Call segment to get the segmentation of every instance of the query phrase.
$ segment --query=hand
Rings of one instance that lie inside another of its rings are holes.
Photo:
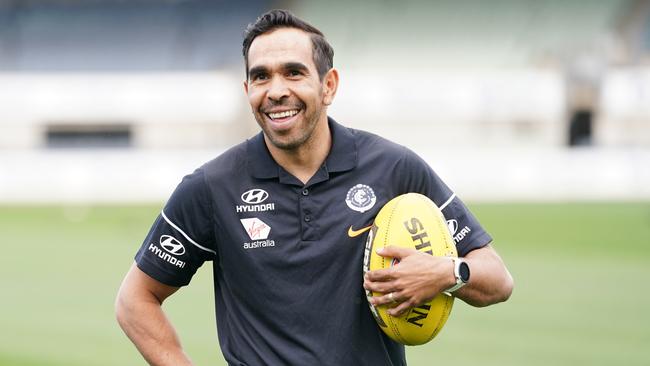
[[[393,308],[387,310],[390,316],[400,316],[408,309],[428,302],[441,292],[455,284],[453,263],[448,257],[437,257],[411,249],[392,246],[388,246],[376,252],[383,257],[395,258],[400,262],[390,268],[366,272],[364,279],[364,289],[384,294],[368,299],[374,305],[388,305]]]

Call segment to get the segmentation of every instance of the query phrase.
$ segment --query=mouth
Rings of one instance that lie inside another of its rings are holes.
[[[299,109],[292,109],[294,110],[290,110],[275,112],[271,112],[265,113],[267,117],[268,117],[272,120],[278,122],[289,119],[294,116],[298,114],[300,111]]]
[[[297,115],[303,110],[301,109],[293,109],[289,110],[268,112],[263,113],[270,121],[273,126],[277,129],[281,129],[288,128]]]

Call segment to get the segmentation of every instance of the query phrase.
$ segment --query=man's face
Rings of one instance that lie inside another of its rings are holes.
[[[276,147],[285,150],[294,150],[309,141],[319,121],[326,121],[326,105],[331,103],[333,97],[327,75],[321,83],[312,56],[312,44],[309,34],[301,30],[292,28],[281,28],[272,32],[256,37],[248,52],[248,79],[244,84],[254,116],[270,142]]]

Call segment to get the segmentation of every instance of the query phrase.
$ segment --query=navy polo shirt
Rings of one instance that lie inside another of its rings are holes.
[[[393,197],[410,191],[427,195],[442,209],[461,256],[490,242],[491,238],[459,199],[421,158],[408,149],[373,134],[344,127],[329,119],[333,146],[325,162],[306,185],[275,163],[266,147],[262,133],[232,148],[184,178],[165,205],[136,256],[137,266],[156,280],[172,286],[185,286],[204,261],[213,261],[218,337],[224,357],[230,365],[406,365],[403,346],[387,338],[378,327],[369,309],[362,284],[362,269],[365,235],[357,235],[357,231],[371,224],[379,209]]]

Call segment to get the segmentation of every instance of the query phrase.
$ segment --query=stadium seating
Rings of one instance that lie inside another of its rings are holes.
[[[262,0],[239,2],[199,0],[154,2],[145,0],[110,1],[31,0],[0,3],[0,202],[91,200],[95,201],[164,199],[180,177],[209,157],[258,131],[241,88],[243,73],[240,44],[244,25],[268,8],[286,6],[323,30],[335,48],[335,65],[341,72],[341,86],[329,114],[346,125],[378,133],[416,150],[464,196],[473,200],[620,199],[650,198],[650,69],[644,61],[650,53],[650,31],[650,17],[637,16],[648,11],[623,0],[601,2],[512,0],[361,2],[311,0],[278,4]],[[34,183],[29,166],[39,166],[51,178],[46,186]],[[101,170],[92,169],[93,158],[103,162]],[[142,179],[124,180],[140,170]]]

